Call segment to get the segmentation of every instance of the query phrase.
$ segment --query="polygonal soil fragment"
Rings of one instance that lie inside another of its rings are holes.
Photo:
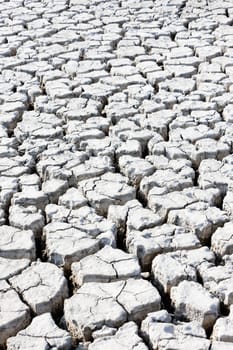
[[[9,158],[7,157],[1,158],[0,172],[1,176],[14,177],[19,177],[22,175],[29,173],[34,165],[34,161],[32,157],[26,154],[27,155],[21,156],[17,156]]]
[[[0,332],[1,336],[0,337],[0,346],[3,346],[6,341],[10,336],[14,336],[18,331],[25,328],[30,322],[31,317],[30,314],[30,310],[28,306],[21,301],[17,293],[10,286],[6,281],[2,280],[0,283]]]
[[[105,137],[100,139],[96,138],[90,138],[86,140],[80,142],[80,147],[78,148],[86,152],[91,156],[100,157],[108,157],[113,161],[114,161],[115,151],[116,147],[120,144],[118,140],[115,140],[115,139],[108,136]]]
[[[231,306],[230,309],[230,314],[226,317],[222,317],[217,320],[213,328],[212,337],[213,341],[229,342],[233,344],[233,306]]]
[[[69,100],[66,107],[62,107],[58,113],[61,114],[64,120],[79,120],[83,121],[88,119],[89,118],[93,117],[98,116],[102,106],[101,102],[93,100],[94,99],[79,97],[81,98],[73,98]]]
[[[32,265],[26,269],[20,274],[11,278],[9,283],[16,289],[31,308],[35,314],[41,314],[47,312],[51,312],[55,314],[61,310],[63,303],[64,299],[68,297],[68,289],[67,282],[61,270],[53,264],[38,261],[31,264]]]
[[[18,274],[29,266],[31,261],[28,259],[23,259],[25,258],[19,259],[9,259],[2,257],[0,257],[0,280],[8,279],[13,276]]]
[[[136,257],[130,254],[128,254],[119,249],[114,249],[110,246],[106,246],[94,254],[84,258],[79,262],[73,263],[71,267],[72,273],[72,280],[76,285],[80,286],[84,283],[89,282],[110,282],[116,280],[125,280],[132,277],[139,278],[141,270],[138,261]]]
[[[184,322],[180,322],[173,324],[171,317],[166,310],[161,310],[161,311],[150,313],[147,316],[142,322],[141,330],[143,338],[145,338],[153,350],[166,350],[175,349],[179,350],[183,349],[198,350],[209,350],[210,341],[206,339],[205,331],[198,322],[194,321],[185,323]]]
[[[30,188],[21,192],[18,192],[14,194],[12,199],[11,202],[12,205],[18,205],[24,207],[32,206],[36,206],[39,209],[44,210],[45,207],[49,202],[47,195],[42,191],[38,191]]]
[[[140,182],[143,177],[146,176],[152,175],[155,169],[153,165],[144,159],[124,155],[126,156],[121,156],[119,159],[119,166],[120,170],[123,174],[129,178],[132,184],[137,186]]]
[[[22,330],[14,337],[9,338],[7,341],[7,350],[14,350],[16,349],[21,350],[30,349],[34,348],[38,350],[46,350],[52,348],[63,350],[67,350],[71,349],[72,345],[72,341],[71,337],[68,332],[59,328],[55,323],[50,313],[45,313],[41,315],[34,318],[29,326],[23,330]]]
[[[73,225],[78,229],[85,232],[96,235],[100,234],[101,232],[105,232],[111,231],[113,235],[116,231],[115,224],[101,215],[97,215],[95,209],[88,206],[84,206],[80,208],[72,210],[64,207],[53,204],[49,204],[45,209],[47,222],[57,223],[60,222],[65,222],[69,223]]]
[[[119,204],[123,205],[128,201],[135,199],[136,193],[135,189],[127,184],[129,179],[119,174],[110,173],[106,173],[100,177],[88,180],[84,180],[79,183],[79,187],[83,192],[89,203],[92,206],[96,209],[98,213],[107,215],[106,214],[109,206],[113,204]]]
[[[153,227],[161,225],[163,221],[162,220],[159,215],[155,214],[154,212],[147,208],[141,208],[138,206],[136,207],[128,210],[128,212],[126,224],[127,232],[129,232],[132,230],[138,230],[140,231],[149,228],[153,228]]]
[[[76,168],[78,168],[87,158],[87,154],[83,152],[79,151],[73,151],[70,145],[68,145],[63,141],[59,141],[57,140],[53,142],[50,142],[50,147],[45,145],[44,149],[38,150],[39,156],[39,160],[36,165],[36,169],[41,178],[45,181],[46,180],[53,179],[68,180],[71,182],[75,180],[74,173]],[[58,182],[57,186],[62,188],[63,184]],[[47,185],[47,190],[51,193],[51,187]],[[52,193],[54,190],[52,188]],[[33,147],[36,148],[36,145]]]
[[[119,237],[122,241],[125,237],[126,231],[129,232],[133,230],[142,230],[156,226],[160,225],[162,223],[162,219],[158,215],[154,213],[148,208],[143,208],[141,203],[137,199],[129,201],[124,205],[110,205],[108,212],[108,219],[115,223],[117,227],[118,239]]]
[[[229,255],[233,254],[233,223],[231,222],[227,222],[229,223],[225,223],[223,227],[217,229],[214,233],[211,238],[211,247],[214,252],[218,255],[220,256]]]
[[[206,247],[202,247],[198,249],[177,251],[171,253],[161,254],[155,257],[152,263],[152,272],[154,284],[158,286],[162,286],[164,293],[170,293],[170,289],[174,286],[176,286],[183,280],[190,280],[197,281],[199,275],[202,275],[202,271],[210,267],[214,266],[215,258],[214,254]]]
[[[208,147],[206,146],[215,145],[216,148],[216,142],[212,142],[218,137],[218,130],[212,129],[209,126],[201,124],[197,125],[188,126],[184,128],[179,125],[176,119],[171,125],[171,130],[168,138],[172,141],[178,141],[185,140],[189,141],[194,144],[199,146],[194,148],[196,152],[202,150],[202,151]],[[229,148],[226,144],[222,144],[222,153],[223,156],[229,154]],[[196,158],[199,160],[197,155],[198,153],[192,155],[192,160]],[[210,152],[205,155],[209,158],[211,155],[211,150],[208,151]],[[186,119],[187,125],[189,120]],[[223,150],[225,150],[225,153],[223,153]]]
[[[63,131],[61,127],[62,121],[52,114],[43,113],[39,113],[34,111],[26,111],[23,115],[22,121],[17,124],[15,131],[15,135],[19,141],[25,140],[29,135],[34,138],[50,139],[61,138],[63,135]]]
[[[148,193],[152,188],[157,189],[158,193],[163,193],[183,190],[185,188],[193,186],[194,172],[192,168],[187,166],[183,166],[180,170],[179,167],[177,170],[169,169],[158,170],[153,174],[149,176],[145,176],[142,180],[140,184],[140,191],[141,195],[146,197]]]
[[[68,328],[74,337],[83,339],[90,340],[93,331],[100,329],[105,325],[109,327],[118,328],[128,320],[140,321],[145,317],[148,312],[160,310],[160,296],[156,289],[146,280],[138,279],[128,279],[130,280],[105,283],[84,283],[78,291],[69,299],[65,301],[64,308],[64,316]]]
[[[0,178],[1,185],[0,190],[0,202],[4,209],[8,208],[9,204],[10,206],[10,201],[14,193],[16,193],[18,190],[18,179],[13,177],[13,178],[2,176]]]
[[[74,187],[70,187],[65,193],[59,197],[58,204],[58,205],[62,205],[69,209],[77,209],[87,204],[87,199],[83,196],[82,191],[79,190]]]
[[[233,194],[232,190],[228,190],[225,197],[224,196],[222,207],[223,207],[223,211],[224,209],[232,220],[233,217]]]
[[[114,171],[114,169],[111,158],[107,156],[99,156],[95,157],[91,157],[87,160],[86,161],[76,165],[72,166],[72,164],[71,163],[70,167],[75,177],[76,181],[80,182],[79,181],[95,178],[104,174],[104,173]]]
[[[88,255],[95,253],[102,247],[109,244],[115,247],[116,243],[116,227],[112,222],[96,214],[92,208],[87,207],[83,207],[77,210],[69,211],[67,214],[66,220],[63,220],[64,216],[61,215],[65,212],[54,212],[54,216],[52,216],[53,222],[45,226],[44,229],[43,235],[45,239],[46,251],[49,260],[57,265],[64,266],[65,269],[69,269],[72,262],[78,261]],[[63,221],[68,221],[68,223]]]
[[[36,174],[24,174],[26,175],[22,175],[19,180],[19,186],[22,192],[26,191],[28,196],[30,196],[30,192],[28,190],[36,191],[36,203],[38,203],[38,201],[41,205],[44,200],[46,204],[46,199],[44,196],[44,194],[39,191],[41,184],[40,177]],[[32,204],[29,200],[30,205],[35,205],[34,201],[33,204]]]
[[[126,245],[129,252],[137,256],[143,269],[150,269],[151,262],[156,255],[166,252],[183,249],[191,249],[195,248],[200,247],[200,241],[192,231],[188,229],[182,227],[169,224],[164,224],[164,225],[152,228],[146,229],[142,231],[137,231],[133,230],[127,233],[126,240]]]
[[[232,174],[233,166],[232,159],[232,155],[225,157],[222,161],[218,161],[214,159],[207,159],[202,161],[199,167],[199,171],[200,175],[198,179],[198,183],[201,188],[206,189],[211,187],[220,189],[222,194],[225,195],[228,189],[232,187],[232,181],[233,179]]]
[[[68,182],[63,180],[57,179],[53,179],[43,182],[42,187],[42,189],[46,195],[47,195],[50,202],[51,203],[57,203],[59,196],[65,193],[65,192],[68,188]]]
[[[187,157],[191,160],[194,167],[197,168],[203,160],[208,159],[214,159],[221,160],[225,157],[230,154],[230,149],[229,145],[225,143],[218,140],[215,140],[211,138],[207,138],[208,135],[205,130],[200,130],[200,135],[197,134],[196,137],[198,139],[198,137],[203,137],[204,134],[206,138],[201,139],[197,140],[194,144],[189,143],[184,147],[181,148],[185,153]],[[183,137],[184,132],[180,135],[176,128],[171,142],[184,143],[186,140],[182,141],[187,137],[187,142],[193,139],[195,140],[195,128],[190,128],[190,133]],[[209,137],[218,138],[219,134],[218,130],[214,131],[209,131]],[[210,129],[206,127],[207,131]]]
[[[46,252],[49,261],[59,266],[64,266],[65,269],[69,269],[72,262],[78,261],[86,256],[94,253],[100,249],[100,241],[96,239],[87,233],[80,230],[74,226],[70,224],[64,223],[52,223],[45,226],[44,230],[44,234],[46,242]]]
[[[151,189],[148,194],[148,207],[158,214],[164,221],[167,217],[168,213],[174,210],[183,209],[189,205],[195,203],[202,201],[207,203],[211,206],[217,205],[220,201],[220,193],[218,189],[212,188],[204,190],[195,187],[191,187],[185,189],[181,191],[177,191],[163,194],[159,193],[155,188],[155,190]]]
[[[186,78],[177,78],[177,77],[170,80],[167,80],[163,82],[159,83],[160,88],[166,90],[173,92],[182,92],[180,93],[185,94],[189,93],[195,89],[195,84],[196,86],[195,80]]]
[[[214,295],[218,297],[220,301],[224,303],[226,306],[230,306],[233,302],[233,279],[232,275],[233,263],[233,254],[224,256],[220,265],[211,267],[207,269],[202,271],[202,276],[204,287],[208,290]]]
[[[176,287],[171,287],[171,297],[172,303],[175,308],[175,316],[179,317],[194,321],[198,321],[205,329],[210,329],[213,325],[219,314],[219,308],[220,304],[218,299],[214,297],[204,288],[199,283],[192,281],[183,281]]]
[[[96,339],[89,347],[90,350],[107,350],[112,349],[125,350],[123,349],[132,350],[136,349],[139,350],[148,350],[147,346],[143,343],[143,340],[139,337],[138,332],[138,328],[137,326],[133,321],[126,323],[117,330],[114,331],[116,332],[112,335],[101,337]]]
[[[0,256],[5,258],[12,259],[24,259],[35,260],[36,256],[36,252],[35,241],[33,233],[31,230],[23,230],[13,227],[5,225],[1,225],[0,228]]]
[[[118,230],[119,231],[125,231],[125,228],[129,212],[132,209],[138,208],[141,209],[143,208],[141,203],[136,199],[129,201],[123,205],[111,205],[108,210],[108,219],[115,223]]]
[[[176,210],[172,210],[168,215],[168,223],[170,223],[178,225],[192,229],[192,230],[202,242],[208,241],[213,233],[217,228],[222,226],[225,222],[229,221],[229,219],[225,212],[216,207],[210,207],[207,203],[203,202],[199,202],[186,206],[185,209]]]
[[[168,139],[168,127],[172,120],[176,118],[176,112],[168,109],[166,110],[159,111],[152,113],[148,114],[142,121],[141,126],[153,130],[154,132],[158,132],[164,139]]]
[[[9,224],[13,226],[22,230],[32,230],[35,236],[35,238],[39,238],[41,234],[45,221],[42,211],[34,206],[31,206],[25,207],[17,205],[14,205],[10,207],[9,212]]]

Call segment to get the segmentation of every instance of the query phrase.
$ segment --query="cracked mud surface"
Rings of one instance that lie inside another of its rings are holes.
[[[233,128],[233,5],[231,0],[105,0],[0,0],[0,350],[47,350],[51,349],[80,350],[231,350],[233,346]]]

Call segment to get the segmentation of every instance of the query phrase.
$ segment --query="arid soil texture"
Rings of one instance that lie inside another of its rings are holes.
[[[233,56],[233,0],[0,0],[0,349],[11,350],[233,350]]]

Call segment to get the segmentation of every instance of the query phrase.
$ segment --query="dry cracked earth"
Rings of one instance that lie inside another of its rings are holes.
[[[0,348],[10,350],[59,350],[233,350],[233,1],[227,0],[0,0]]]

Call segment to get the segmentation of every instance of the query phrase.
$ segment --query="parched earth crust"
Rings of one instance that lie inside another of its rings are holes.
[[[187,350],[233,350],[233,50],[233,5],[231,0],[0,0],[0,350]]]

